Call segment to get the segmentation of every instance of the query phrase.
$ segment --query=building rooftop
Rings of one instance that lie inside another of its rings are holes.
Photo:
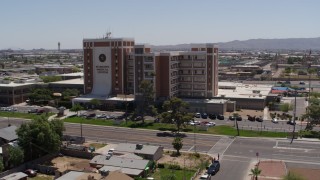
[[[85,74],[82,72],[78,72],[76,73],[72,73],[60,74],[56,75],[59,76],[64,76],[69,77],[78,76],[82,76]]]
[[[139,145],[135,144],[125,143],[120,143],[115,149],[116,152],[125,152],[141,154],[145,154],[154,155],[158,149],[159,148],[160,148],[159,146],[145,145],[140,145],[143,148],[137,148]]]
[[[75,171],[71,171],[58,178],[55,180],[75,180],[80,176],[84,175],[86,173],[82,172]]]
[[[84,84],[84,79],[82,78],[79,78],[75,79],[65,80],[61,81],[51,82],[48,84],[69,84],[80,85]]]
[[[118,167],[124,168],[135,169],[144,170],[147,166],[149,162],[148,160],[131,159],[123,158],[124,157],[111,156],[110,158],[106,158],[108,157],[104,155],[96,155],[90,162],[90,164],[95,164],[107,166]]]
[[[133,176],[137,176],[141,174],[144,171],[141,169],[137,169],[123,168],[119,167],[107,166],[103,166],[103,167],[98,170],[101,171],[111,171],[109,172],[116,171],[120,171],[122,173]]]
[[[18,135],[17,137],[16,132],[17,127],[15,126],[11,126],[4,128],[0,129],[0,138],[4,139],[8,141],[12,141],[18,139]]]
[[[183,98],[182,100],[189,103],[211,103],[216,104],[221,103],[225,103],[229,100],[223,99],[187,99]]]
[[[272,86],[273,85],[263,84],[247,84],[231,82],[219,82],[218,84],[219,88],[218,91],[218,95],[215,97],[232,98],[244,98],[259,99],[263,99],[270,93]]]
[[[24,173],[20,172],[15,172],[17,173],[13,173],[1,178],[0,179],[1,180],[18,180],[28,177],[28,175]]]

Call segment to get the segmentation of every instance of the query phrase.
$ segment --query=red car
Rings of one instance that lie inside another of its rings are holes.
[[[27,169],[27,170],[23,172],[29,176],[27,177],[33,177],[37,176],[37,172],[36,171],[31,169]]]

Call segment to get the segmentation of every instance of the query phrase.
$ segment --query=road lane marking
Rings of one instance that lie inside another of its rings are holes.
[[[302,158],[307,158],[318,159],[316,157],[304,156],[291,155],[285,154],[273,154],[271,155],[280,156],[292,156]]]
[[[188,151],[189,152],[194,148],[194,144]]]

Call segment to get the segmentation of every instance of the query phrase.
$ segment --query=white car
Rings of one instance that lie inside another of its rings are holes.
[[[195,116],[196,118],[200,118],[201,117],[201,113],[196,113]]]
[[[211,127],[217,125],[213,122],[210,122],[206,123],[206,126]]]
[[[198,121],[190,121],[190,125],[200,125],[200,122]]]
[[[273,118],[272,121],[274,123],[278,123],[279,122],[277,118]]]

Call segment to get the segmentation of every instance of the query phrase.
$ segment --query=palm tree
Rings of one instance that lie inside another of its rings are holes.
[[[260,169],[256,166],[255,168],[251,169],[251,174],[249,175],[251,175],[256,179],[254,180],[258,180],[258,176],[260,175],[262,170]]]

